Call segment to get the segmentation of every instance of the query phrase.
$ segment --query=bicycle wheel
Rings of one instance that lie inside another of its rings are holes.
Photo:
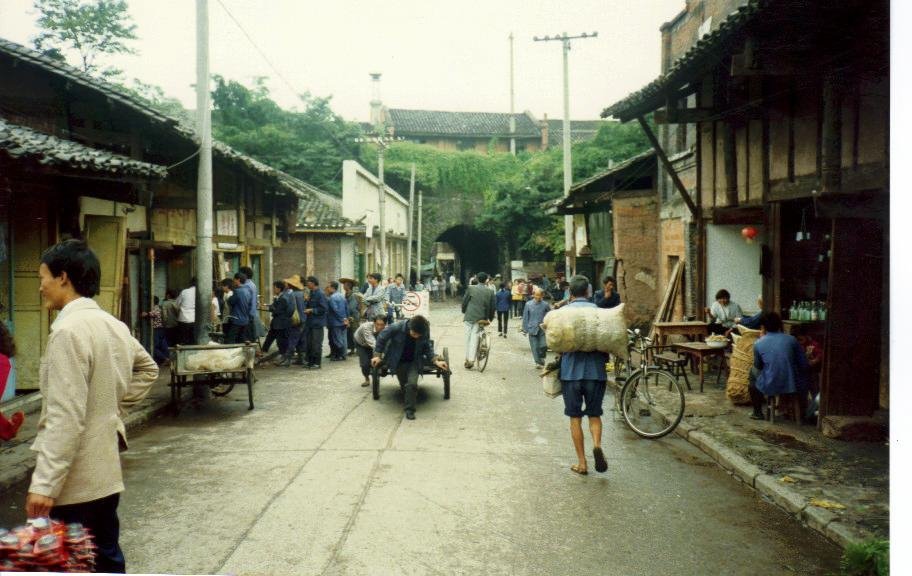
[[[632,431],[644,438],[655,439],[665,436],[675,428],[683,417],[685,404],[684,391],[674,376],[667,372],[659,370],[651,370],[647,373],[638,371],[631,375],[621,390],[620,405],[623,418]]]
[[[488,359],[490,355],[491,343],[491,338],[486,330],[480,331],[478,346],[476,354],[476,363],[480,372],[484,371],[488,362]]]

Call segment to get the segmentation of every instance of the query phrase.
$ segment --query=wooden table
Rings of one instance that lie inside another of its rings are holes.
[[[726,347],[719,348],[710,346],[703,342],[685,342],[672,345],[676,350],[689,355],[699,366],[700,386],[700,391],[702,394],[705,376],[703,359],[716,355],[720,356],[724,362]],[[721,378],[722,370],[721,364],[719,370],[717,377],[716,385],[718,386]]]
[[[678,322],[655,322],[654,326],[656,334],[656,343],[661,346],[665,346],[667,337],[671,335],[682,335],[690,337],[694,337],[701,340],[708,336],[709,332],[707,323],[703,321],[680,321]]]

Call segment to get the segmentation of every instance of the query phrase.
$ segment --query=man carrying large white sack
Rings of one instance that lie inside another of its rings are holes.
[[[570,302],[562,308],[548,313],[543,322],[549,348],[560,353],[560,377],[566,415],[570,418],[570,433],[579,462],[570,468],[575,474],[586,475],[588,471],[582,427],[582,419],[584,415],[588,417],[596,471],[604,473],[607,469],[607,462],[601,446],[602,426],[601,418],[607,378],[605,365],[608,359],[608,352],[626,358],[626,327],[623,317],[623,305],[610,309],[601,309],[588,300],[591,290],[589,278],[578,275],[571,278],[569,284]]]

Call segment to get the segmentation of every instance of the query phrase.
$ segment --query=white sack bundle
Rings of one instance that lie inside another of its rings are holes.
[[[624,303],[610,309],[587,307],[566,306],[548,313],[545,317],[543,323],[545,327],[547,346],[555,352],[596,351],[606,352],[627,359],[627,328],[623,313]]]
[[[208,350],[193,353],[188,355],[186,360],[185,369],[189,371],[203,371],[214,372],[239,371],[245,369],[246,357],[244,347]]]

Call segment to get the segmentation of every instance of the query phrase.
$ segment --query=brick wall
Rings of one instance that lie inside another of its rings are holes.
[[[658,197],[654,194],[649,196],[629,198],[614,198],[613,205],[615,248],[616,258],[621,261],[618,266],[617,277],[618,289],[625,306],[625,315],[629,325],[651,322],[654,316],[661,291],[658,272],[659,235],[658,216]]]
[[[661,306],[661,301],[668,285],[670,276],[674,267],[673,263],[675,258],[686,265],[687,261],[687,227],[682,219],[678,218],[660,220],[659,250],[659,272],[660,281],[656,291],[657,306]],[[679,288],[679,295],[676,302],[672,318],[678,320],[684,315],[684,299]]]
[[[283,246],[274,250],[274,278],[281,279],[297,273],[303,277],[311,274],[317,277],[322,287],[330,280],[337,280],[341,275],[340,246],[342,237],[334,234],[294,234]],[[307,236],[312,236],[313,263],[308,263],[308,256]]]

